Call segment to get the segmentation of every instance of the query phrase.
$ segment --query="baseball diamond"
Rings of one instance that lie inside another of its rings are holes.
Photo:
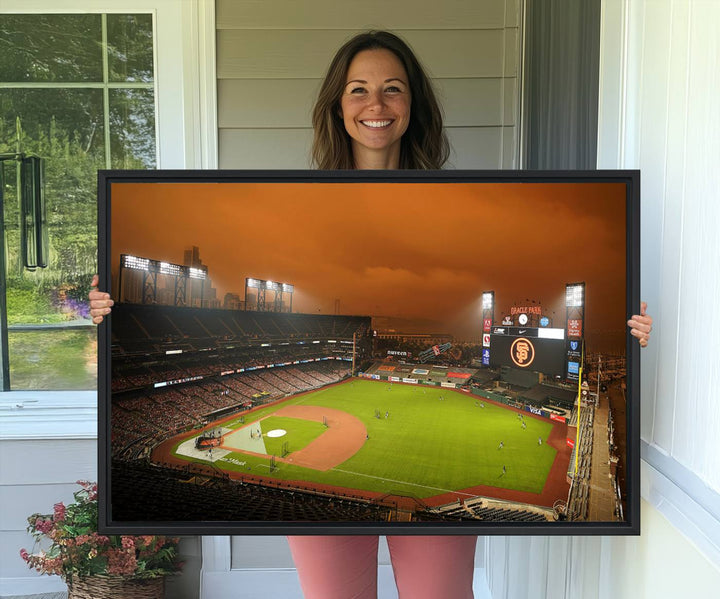
[[[571,453],[565,442],[568,425],[524,412],[524,425],[518,421],[518,409],[483,398],[484,409],[478,409],[477,396],[445,388],[399,383],[390,386],[385,382],[355,378],[284,399],[250,411],[212,424],[223,428],[222,443],[210,456],[182,450],[204,432],[198,429],[164,441],[153,452],[154,461],[173,464],[209,463],[234,478],[281,482],[292,487],[313,489],[322,488],[342,496],[375,498],[385,495],[416,497],[429,506],[480,496],[550,507],[559,498],[567,495],[566,471]],[[281,429],[287,434],[273,438],[266,433]],[[281,444],[287,441],[288,455],[281,457]]]

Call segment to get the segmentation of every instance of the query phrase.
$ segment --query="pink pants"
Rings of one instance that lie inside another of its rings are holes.
[[[474,568],[474,558],[477,536],[388,536],[387,538],[399,599],[473,599],[472,585]],[[378,536],[290,536],[288,540],[299,576],[305,599],[375,599],[377,595],[377,568]]]

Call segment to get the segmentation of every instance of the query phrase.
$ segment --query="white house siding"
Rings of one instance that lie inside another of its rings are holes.
[[[398,33],[413,47],[436,84],[445,113],[445,122],[452,149],[450,168],[512,168],[517,166],[518,85],[520,70],[520,27],[519,0],[458,0],[441,3],[424,0],[337,2],[326,0],[308,3],[285,0],[269,3],[240,0],[217,1],[217,71],[219,168],[308,168],[312,135],[310,115],[320,82],[336,49],[357,32],[372,29],[389,29]]]

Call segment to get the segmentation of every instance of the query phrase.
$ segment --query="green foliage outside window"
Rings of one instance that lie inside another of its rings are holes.
[[[7,309],[11,382],[12,388],[81,389],[95,387],[95,330],[90,324],[86,300],[92,275],[97,271],[97,170],[105,168],[154,168],[156,153],[153,75],[153,36],[151,15],[24,15],[1,15],[0,28],[0,153],[24,152],[45,158],[45,191],[50,249],[48,268],[28,272],[21,264],[19,218],[14,161],[4,161],[3,240],[6,252]],[[85,328],[57,328],[84,322]]]

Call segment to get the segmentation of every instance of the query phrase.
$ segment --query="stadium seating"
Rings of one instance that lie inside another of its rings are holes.
[[[387,521],[390,508],[366,500],[343,498],[324,493],[278,488],[232,480],[208,467],[200,468],[196,466],[178,469],[149,464],[143,461],[114,461],[112,467],[113,489],[111,500],[114,520],[119,521],[202,521],[215,520],[233,522],[258,521]]]

